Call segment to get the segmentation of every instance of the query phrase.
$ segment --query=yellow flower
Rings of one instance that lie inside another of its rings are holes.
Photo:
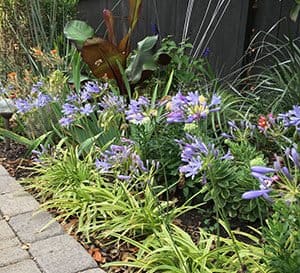
[[[206,98],[202,95],[200,95],[198,101],[199,99],[199,103],[201,104],[205,104],[207,100],[207,98]]]

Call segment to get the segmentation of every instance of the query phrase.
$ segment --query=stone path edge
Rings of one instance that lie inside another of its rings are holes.
[[[43,229],[53,218],[48,212],[37,212],[39,205],[37,201],[29,194],[24,189],[15,179],[10,176],[3,166],[0,165],[0,273],[105,273],[81,245],[72,237],[64,232],[61,226],[56,222]]]

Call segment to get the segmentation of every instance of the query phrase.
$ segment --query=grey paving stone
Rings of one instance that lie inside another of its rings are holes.
[[[41,212],[37,214],[33,214],[33,211],[28,213],[22,214],[15,216],[10,219],[9,223],[14,230],[18,235],[18,236],[22,242],[31,243],[36,241],[41,240],[58,235],[63,234],[64,232],[61,226],[56,222],[55,222],[43,229],[49,222],[53,219],[49,213],[45,212]]]
[[[99,268],[94,268],[96,269],[90,269],[85,271],[81,271],[77,273],[106,273],[106,272]]]
[[[10,217],[13,216],[23,213],[36,210],[39,206],[38,202],[30,195],[24,191],[18,191],[16,192],[9,193],[2,195],[0,195],[0,210],[3,215],[6,215]]]
[[[19,247],[9,247],[11,248],[7,248],[0,250],[0,267],[15,263],[30,258],[30,257],[27,251],[24,250]]]
[[[1,240],[0,241],[0,250],[9,248],[19,246],[21,245],[20,240],[19,242],[18,238],[14,237],[16,238]]]
[[[35,242],[30,246],[29,251],[33,257],[35,257],[37,262],[41,268],[45,273],[74,273],[97,267],[97,264],[81,245],[71,237],[67,235],[60,235],[58,236]]]
[[[2,194],[16,191],[21,190],[23,189],[19,183],[13,178],[7,175],[8,176],[2,175],[4,176],[0,176],[0,194]]]
[[[30,260],[24,260],[24,261],[10,265],[0,268],[0,273],[41,273],[34,261]]]
[[[15,237],[15,235],[11,228],[10,227],[5,220],[0,220],[0,241],[8,239],[11,239]]]
[[[8,173],[4,167],[0,165],[0,176],[8,175]]]

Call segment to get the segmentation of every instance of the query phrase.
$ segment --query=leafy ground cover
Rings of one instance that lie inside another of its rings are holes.
[[[203,56],[191,56],[188,51],[194,46],[184,41],[179,45],[170,38],[161,40],[158,32],[139,42],[135,51],[129,51],[130,37],[136,26],[142,1],[129,1],[128,31],[118,43],[113,30],[114,17],[111,11],[104,10],[104,21],[107,27],[107,37],[94,37],[94,30],[85,23],[77,20],[69,22],[64,29],[66,37],[76,43],[76,48],[65,42],[68,46],[54,49],[37,47],[29,49],[30,62],[36,70],[24,74],[10,72],[1,85],[0,95],[14,105],[15,113],[11,121],[12,131],[0,127],[0,137],[12,139],[24,146],[11,146],[25,154],[26,160],[21,161],[9,153],[1,154],[4,164],[10,166],[13,174],[17,164],[26,163],[26,168],[32,175],[21,182],[41,203],[41,209],[52,211],[57,220],[84,245],[99,264],[111,272],[298,272],[300,261],[299,201],[300,195],[299,181],[300,159],[298,143],[300,109],[297,92],[300,64],[298,41],[280,41],[276,44],[266,44],[264,50],[279,53],[270,55],[271,68],[259,67],[260,74],[228,82],[216,76],[207,59],[208,49]]]

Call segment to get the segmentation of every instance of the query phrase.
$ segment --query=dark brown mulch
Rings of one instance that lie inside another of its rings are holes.
[[[2,142],[4,141],[0,142],[0,165],[2,165],[6,168],[10,175],[18,179],[22,178],[27,177],[31,174],[30,170],[25,168],[31,167],[33,166],[32,161],[26,154],[27,150],[25,146],[11,141],[8,149],[6,149],[6,146],[4,142]]]

